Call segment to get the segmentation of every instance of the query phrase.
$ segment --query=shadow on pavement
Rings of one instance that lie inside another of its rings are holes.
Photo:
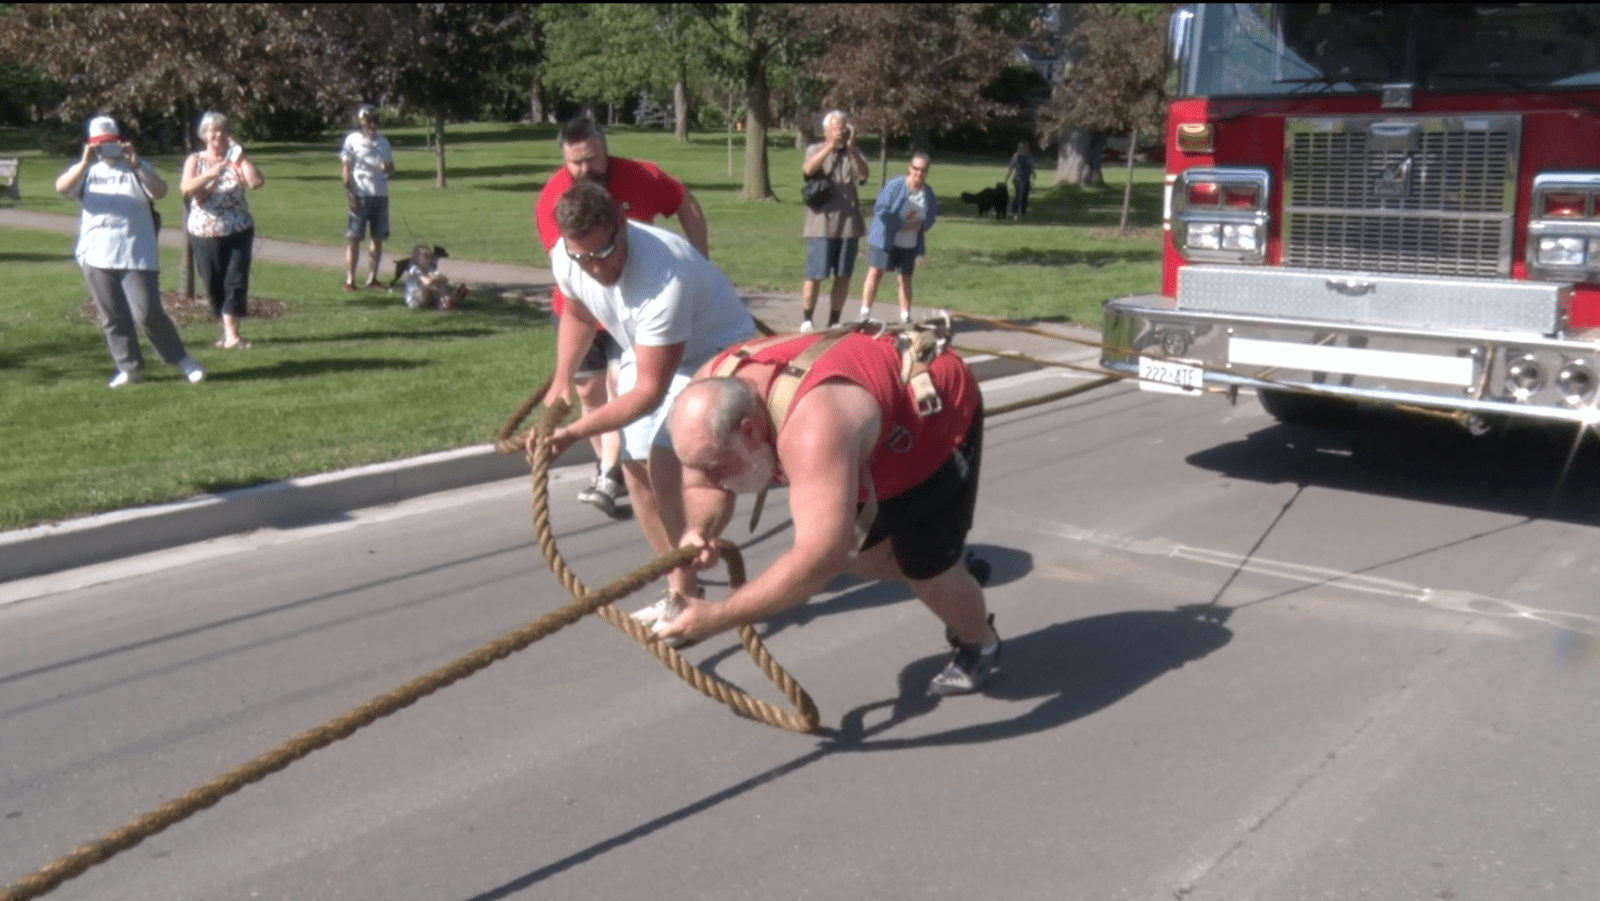
[[[824,741],[812,751],[561,858],[467,900],[482,901],[502,899],[750,792],[835,754],[997,740],[1051,728],[1103,709],[1162,675],[1225,646],[1233,635],[1225,626],[1229,609],[1195,604],[1175,611],[1128,611],[1060,624],[1006,641],[1001,670],[986,697],[988,704],[1046,699],[1019,716],[912,739],[870,739],[936,707],[940,699],[926,697],[926,682],[943,664],[943,657],[920,660],[903,670],[898,698],[859,707],[845,714],[841,728],[819,730]],[[872,727],[863,725],[868,713],[889,707],[890,718]]]
[[[1244,439],[1194,453],[1188,463],[1229,477],[1267,483],[1291,483],[1496,512],[1536,519],[1550,519],[1588,525],[1600,524],[1600,442],[1582,436],[1575,426],[1517,426],[1477,438],[1452,422],[1401,414],[1366,412],[1349,428],[1318,428],[1278,424],[1251,434]]]

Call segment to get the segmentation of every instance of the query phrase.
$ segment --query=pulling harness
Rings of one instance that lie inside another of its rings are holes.
[[[780,365],[767,393],[766,406],[774,442],[792,407],[799,389],[809,371],[825,354],[851,334],[867,334],[874,340],[891,333],[900,359],[900,384],[911,387],[918,416],[926,418],[943,411],[943,404],[929,373],[931,362],[949,346],[954,329],[948,313],[932,319],[895,325],[873,320],[831,329],[789,362]],[[731,377],[739,366],[761,352],[808,336],[804,334],[780,334],[746,344],[726,354],[711,372],[712,377]],[[857,552],[864,545],[878,509],[876,492],[871,480],[866,479],[866,499],[856,517]],[[767,488],[758,493],[752,512],[749,528],[754,531],[764,506]]]

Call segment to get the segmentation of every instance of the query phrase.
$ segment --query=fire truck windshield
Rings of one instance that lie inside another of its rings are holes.
[[[1444,92],[1600,86],[1600,8],[1589,4],[1456,4],[1226,3],[1197,5],[1192,23],[1179,37],[1179,94],[1212,96],[1375,92],[1385,84],[1408,83],[1419,89]]]

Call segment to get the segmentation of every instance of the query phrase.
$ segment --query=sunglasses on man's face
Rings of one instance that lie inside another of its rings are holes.
[[[612,255],[616,249],[621,227],[620,222],[614,225],[609,242],[603,246],[591,252],[578,254],[573,254],[568,250],[567,254],[572,261],[581,266],[587,265],[592,262],[605,259]]]

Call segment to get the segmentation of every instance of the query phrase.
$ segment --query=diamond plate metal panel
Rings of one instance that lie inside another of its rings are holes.
[[[1451,278],[1416,279],[1367,273],[1250,267],[1189,265],[1179,271],[1177,308],[1245,315],[1328,321],[1334,323],[1477,331],[1500,331],[1552,335],[1559,329],[1570,297],[1571,286],[1551,283]]]

